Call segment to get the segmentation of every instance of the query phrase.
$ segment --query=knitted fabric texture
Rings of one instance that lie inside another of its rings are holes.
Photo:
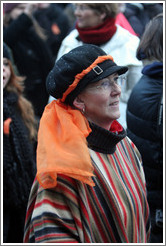
[[[80,39],[85,43],[93,44],[97,45],[101,44],[100,45],[105,43],[110,40],[115,33],[117,28],[115,24],[115,18],[109,17],[101,24],[94,27],[84,28],[79,28],[77,22],[76,25],[76,29],[78,30]]]
[[[106,154],[112,154],[116,151],[116,147],[117,143],[121,141],[122,139],[126,137],[126,132],[124,128],[117,122],[119,121],[113,121],[110,131],[107,130],[93,123],[90,123],[90,127],[92,130],[92,131],[87,138],[88,143],[88,147],[94,151]],[[111,142],[110,140],[111,138]]]
[[[23,205],[27,202],[30,190],[35,174],[35,163],[32,156],[33,156],[32,151],[32,147],[28,138],[28,131],[23,122],[20,116],[20,114],[17,108],[17,102],[18,98],[16,94],[12,93],[4,92],[3,109],[3,115],[4,121],[9,118],[13,119],[10,125],[10,130],[9,135],[4,134],[3,137],[3,178],[4,204],[7,206],[11,205],[14,206],[19,207]]]

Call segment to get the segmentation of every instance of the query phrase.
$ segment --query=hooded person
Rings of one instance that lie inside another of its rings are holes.
[[[123,79],[123,74],[127,72],[128,68],[124,66],[118,66],[114,61],[112,56],[107,54],[96,45],[86,44],[72,50],[57,61],[48,76],[46,84],[49,94],[57,99],[47,105],[40,122],[38,136],[37,159],[37,175],[30,194],[25,224],[24,243],[101,243],[111,243],[148,242],[150,230],[149,217],[149,210],[147,201],[145,181],[139,153],[136,147],[126,136],[126,132],[117,120],[120,116],[119,107],[119,99],[121,91],[119,84],[119,80]]]

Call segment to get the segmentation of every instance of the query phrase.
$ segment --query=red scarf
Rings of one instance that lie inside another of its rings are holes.
[[[101,24],[94,27],[86,28],[79,28],[77,22],[76,25],[76,29],[78,30],[80,39],[85,43],[98,44],[102,44],[107,42],[108,41],[109,41],[116,31],[115,18],[110,17],[105,20],[104,23]]]
[[[118,121],[114,120],[112,124],[111,125],[110,131],[114,133],[118,133],[118,134],[123,131],[123,127],[120,125]]]

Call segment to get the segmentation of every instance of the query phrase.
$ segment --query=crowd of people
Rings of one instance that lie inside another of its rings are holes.
[[[81,3],[50,3],[38,2],[24,3],[3,3],[3,189],[3,243],[163,243],[163,237],[163,3],[97,3],[91,2]]]

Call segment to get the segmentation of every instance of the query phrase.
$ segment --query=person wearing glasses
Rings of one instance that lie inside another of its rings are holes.
[[[119,103],[121,92],[119,82],[128,69],[126,66],[118,66],[111,55],[107,55],[104,51],[97,46],[89,44],[85,44],[74,49],[62,56],[55,64],[48,76],[46,84],[48,92],[56,99],[47,105],[40,122],[38,135],[37,158],[37,174],[31,190],[27,210],[24,234],[24,243],[148,243],[150,232],[149,207],[147,200],[145,179],[140,155],[136,147],[126,135],[126,132],[117,120],[120,116]]]

